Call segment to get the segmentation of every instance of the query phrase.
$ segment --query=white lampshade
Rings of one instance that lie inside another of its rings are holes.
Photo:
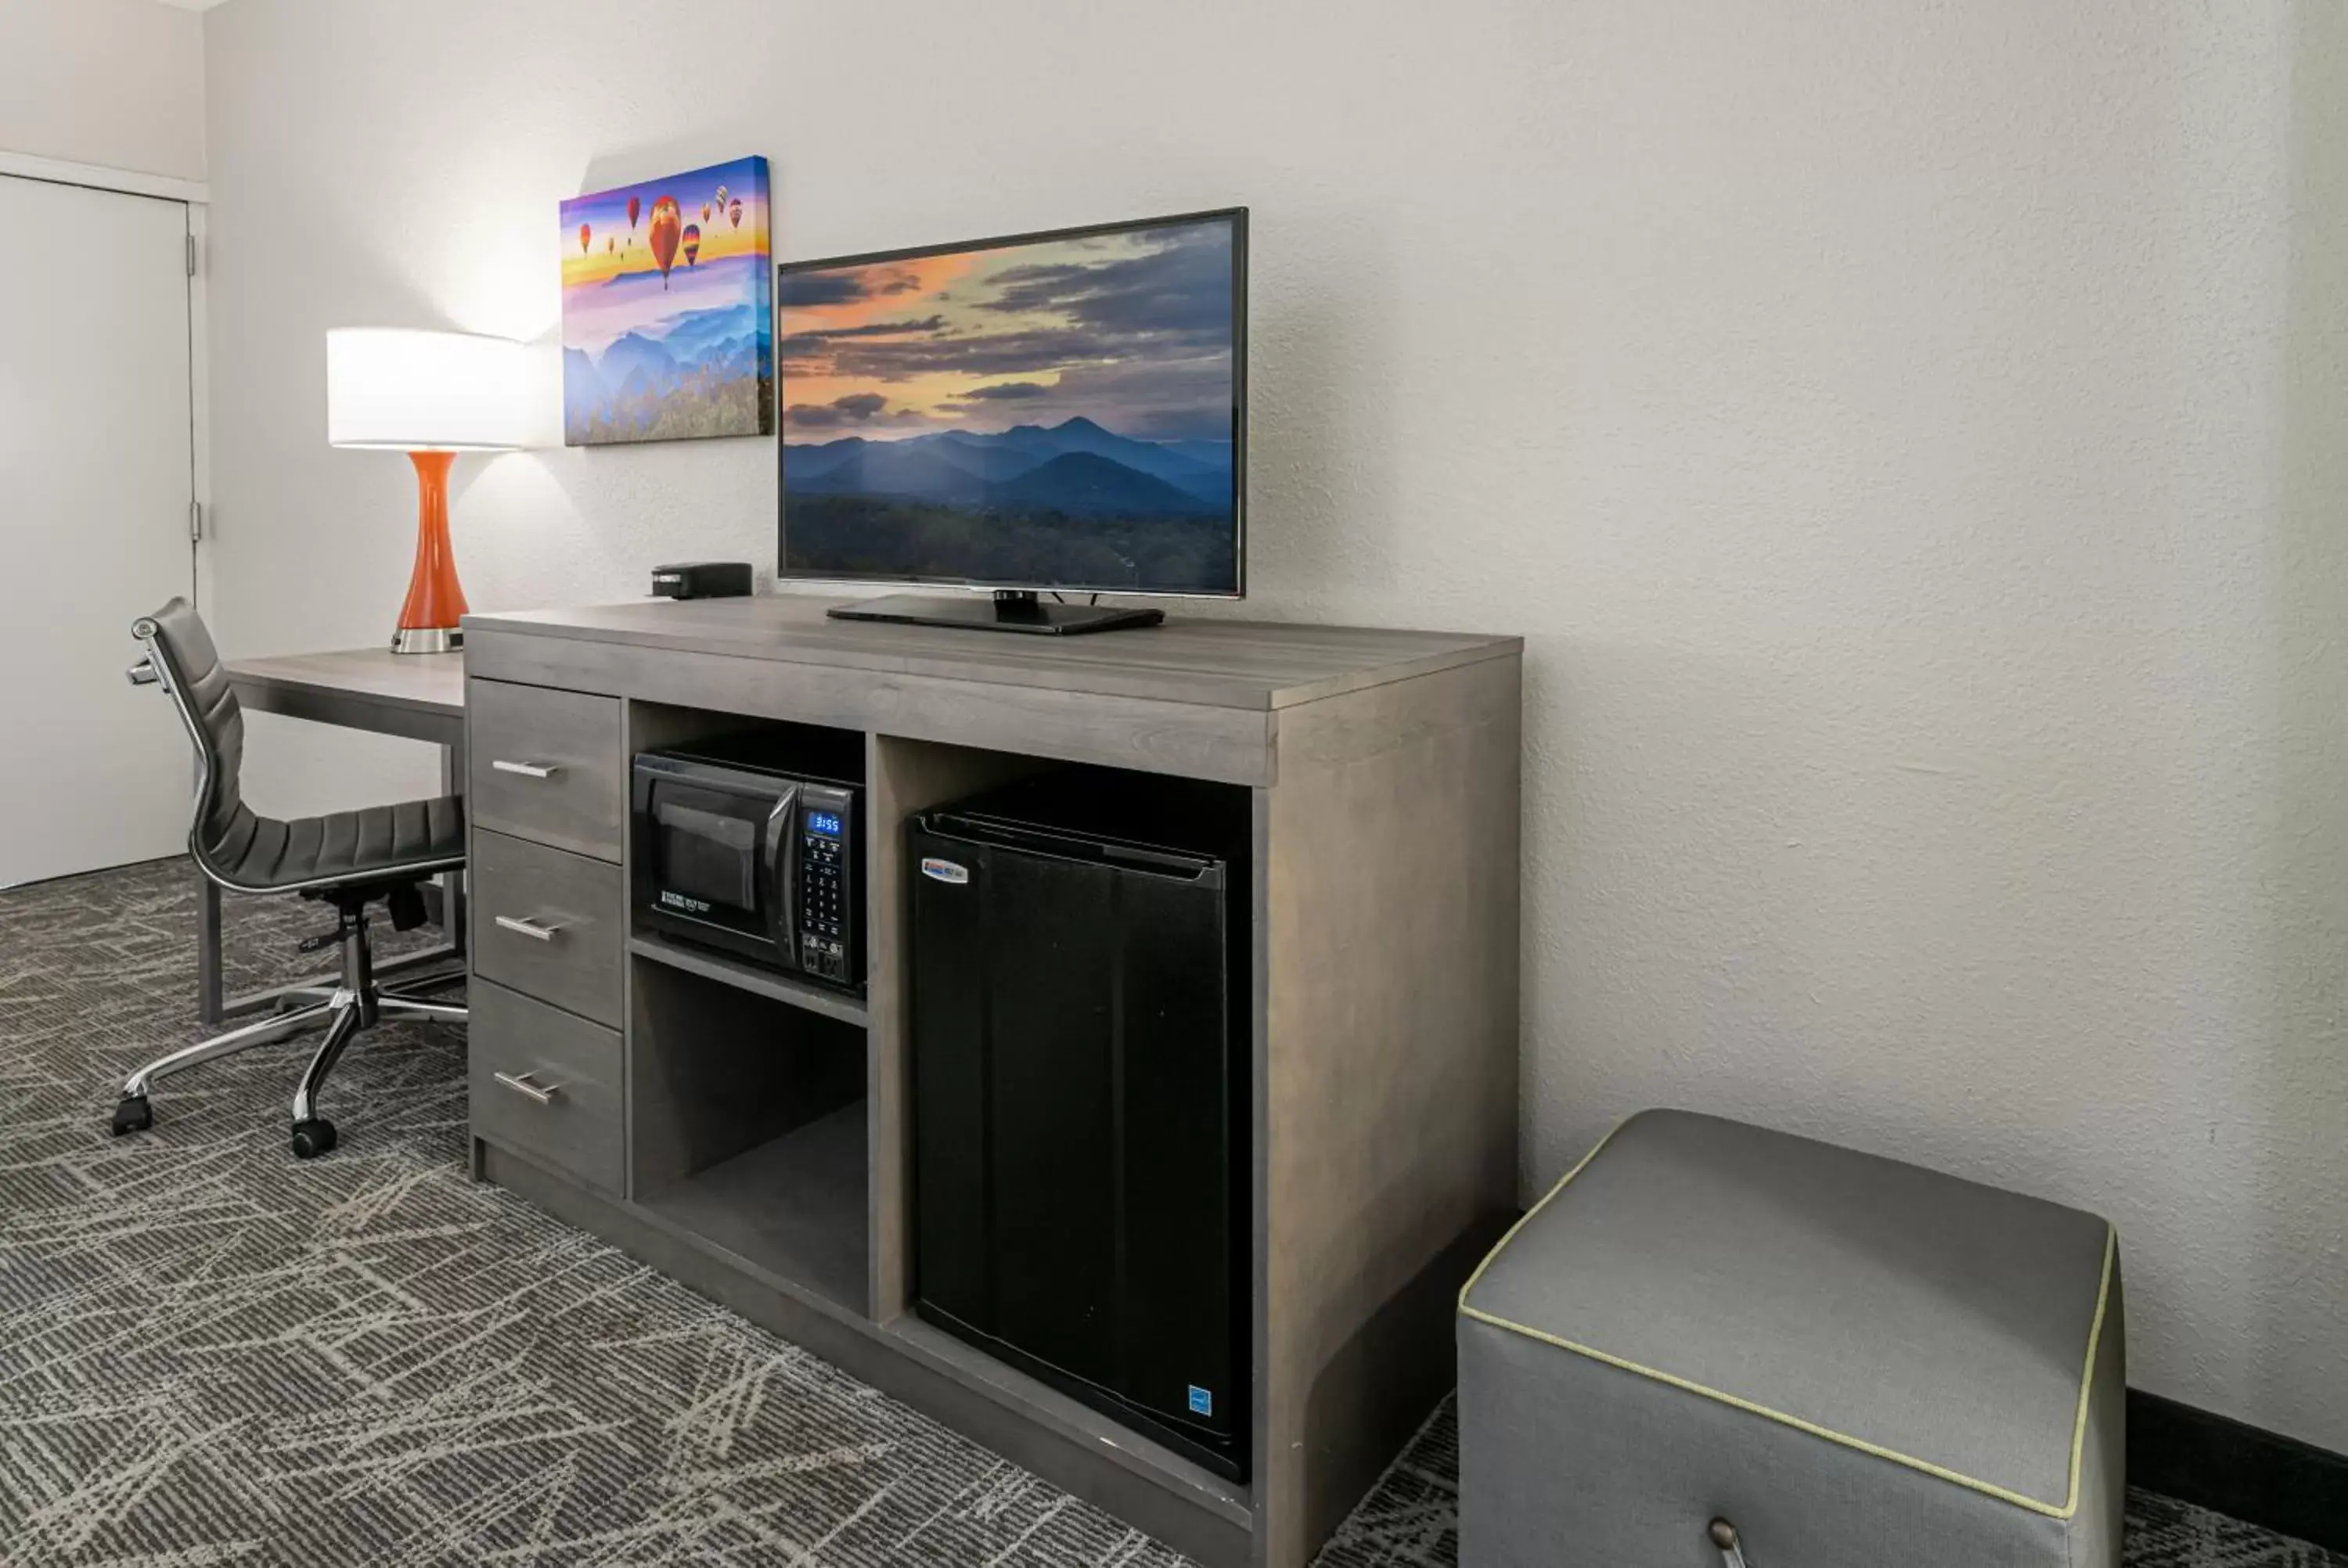
[[[404,450],[501,450],[527,446],[530,427],[529,362],[525,345],[509,340],[462,333],[400,329],[335,329],[327,333],[328,440],[333,446]]]

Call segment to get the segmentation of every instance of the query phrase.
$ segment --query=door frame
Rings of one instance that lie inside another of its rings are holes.
[[[211,200],[207,184],[170,177],[48,158],[0,149],[0,174],[194,204],[208,204]]]
[[[0,149],[0,175],[177,203],[184,207],[188,248],[188,351],[191,423],[191,494],[189,582],[200,615],[211,611],[209,575],[203,570],[211,535],[211,413],[209,400],[208,247],[209,187],[203,182]]]

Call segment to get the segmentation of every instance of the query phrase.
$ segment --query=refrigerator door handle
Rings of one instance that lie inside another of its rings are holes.
[[[1220,863],[1212,859],[1056,835],[1025,832],[1014,828],[916,819],[917,827],[934,837],[959,844],[1002,848],[1060,864],[1103,866],[1179,881],[1198,882],[1219,868]]]

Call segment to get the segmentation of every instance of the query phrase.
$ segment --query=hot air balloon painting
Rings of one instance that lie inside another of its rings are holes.
[[[681,213],[674,197],[664,195],[656,199],[652,213],[648,235],[648,242],[662,276],[664,292],[668,288],[668,275],[677,251],[681,230]]]
[[[565,439],[573,446],[773,434],[777,413],[767,164],[753,158],[572,199],[561,203]],[[591,243],[599,231],[607,241],[600,252]]]

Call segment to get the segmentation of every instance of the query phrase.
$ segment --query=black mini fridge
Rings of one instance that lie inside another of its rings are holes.
[[[1250,1396],[1245,1211],[1248,1178],[1249,797],[1245,789],[1074,769],[1024,786],[920,814],[909,824],[916,1309],[922,1317],[1235,1481],[1247,1479]]]

